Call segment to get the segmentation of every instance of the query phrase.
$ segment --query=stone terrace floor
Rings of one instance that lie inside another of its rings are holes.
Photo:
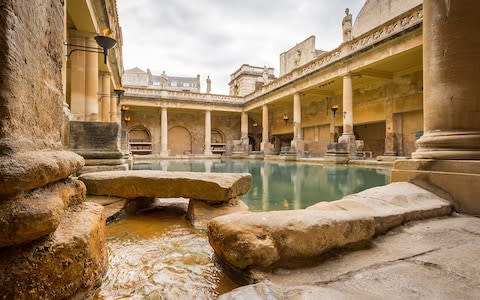
[[[322,263],[313,267],[291,270],[282,269],[266,274],[257,274],[264,278],[260,283],[239,288],[219,298],[222,299],[383,299],[480,299],[480,218],[455,214],[448,217],[412,222],[392,230],[386,234],[373,239],[368,248],[360,250],[339,252]]]

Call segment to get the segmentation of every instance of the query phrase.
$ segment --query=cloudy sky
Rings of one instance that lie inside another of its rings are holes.
[[[349,7],[354,19],[366,0],[134,0],[117,0],[120,22],[123,32],[123,52],[125,69],[139,67],[145,71],[147,67],[155,74],[160,74],[164,69],[169,76],[192,76],[201,75],[202,92],[205,91],[205,79],[208,74],[212,80],[212,93],[228,94],[229,75],[245,63],[257,66],[275,67],[275,73],[278,77],[280,53],[290,48],[312,35],[316,35],[316,49],[331,50],[340,44],[342,39],[341,24],[345,8]]]

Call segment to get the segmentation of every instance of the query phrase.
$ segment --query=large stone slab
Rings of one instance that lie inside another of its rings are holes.
[[[69,206],[81,203],[85,199],[86,189],[84,185],[81,181],[74,179],[66,179],[34,190],[30,193],[16,198],[0,201],[0,247],[16,245],[32,241],[40,238],[56,230]]]
[[[69,299],[75,297],[79,299],[86,299],[92,288],[99,285],[108,265],[104,231],[105,227],[105,219],[102,206],[92,203],[83,203],[70,209],[55,232],[46,238],[24,246],[11,247],[0,249],[0,298],[7,299]]]
[[[65,178],[75,173],[83,167],[84,163],[84,159],[80,156],[72,152],[66,151],[33,151],[20,153],[10,156],[5,156],[0,158],[0,198],[10,197],[45,185]]]
[[[141,197],[177,198],[181,197],[200,200],[210,202],[225,202],[244,194],[249,191],[251,184],[251,175],[247,173],[210,173],[188,172],[143,171],[110,171],[84,174],[79,177],[87,187],[87,194],[94,195],[99,195],[112,196],[131,199]]]
[[[209,241],[215,252],[220,258],[235,268],[244,269],[248,267],[255,269],[267,269],[280,266],[294,267],[314,258],[334,248],[368,240],[375,234],[375,223],[372,217],[366,216],[351,212],[341,211],[301,210],[295,211],[283,211],[236,213],[216,218],[209,222],[208,227]]]
[[[326,203],[322,202],[307,208],[309,210],[339,210],[356,212],[365,214],[374,218],[376,222],[376,233],[381,234],[392,228],[409,221],[448,215],[452,212],[452,207],[450,203],[444,199],[434,194],[411,183],[404,182],[401,182],[379,187],[372,188],[359,193],[347,196],[339,200]]]

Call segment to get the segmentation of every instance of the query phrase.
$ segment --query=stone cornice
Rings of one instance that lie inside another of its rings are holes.
[[[322,54],[310,62],[297,68],[273,81],[254,92],[245,96],[245,102],[252,101],[266,94],[293,82],[298,79],[315,72],[330,64],[343,58],[354,54],[372,45],[392,37],[392,36],[415,26],[423,21],[423,14],[422,5],[420,5],[406,12],[376,28],[350,41],[344,43],[332,51],[326,52]]]

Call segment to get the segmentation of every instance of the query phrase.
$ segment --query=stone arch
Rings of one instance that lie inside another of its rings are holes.
[[[225,134],[220,130],[216,128],[215,128],[211,130],[211,143],[225,143]]]
[[[130,151],[134,154],[152,154],[152,137],[149,129],[142,125],[135,125],[128,129],[127,134],[128,143]]]
[[[168,144],[169,154],[173,156],[177,155],[192,154],[192,137],[190,132],[187,128],[180,126],[175,126],[170,128],[168,132]]]

